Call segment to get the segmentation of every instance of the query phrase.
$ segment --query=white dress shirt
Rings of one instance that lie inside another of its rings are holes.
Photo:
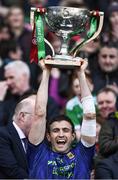
[[[23,132],[15,122],[13,120],[13,124],[19,136],[23,146],[25,153],[26,151],[25,145],[23,139],[26,138],[25,134]]]

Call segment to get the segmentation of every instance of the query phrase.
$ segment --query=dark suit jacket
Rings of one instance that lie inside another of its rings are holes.
[[[116,153],[113,155],[112,155],[108,158],[102,160],[98,162],[97,166],[96,164],[95,175],[95,179],[118,179],[118,152]]]
[[[4,127],[0,127],[0,179],[21,179],[28,178],[28,168],[26,156],[25,152],[22,145],[21,141],[17,132],[15,128],[12,123],[9,123],[8,126]]]

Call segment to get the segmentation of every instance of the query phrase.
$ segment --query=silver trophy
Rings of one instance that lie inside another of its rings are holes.
[[[49,45],[52,50],[53,58],[52,60],[45,60],[45,64],[50,64],[58,66],[77,66],[81,65],[79,63],[80,57],[77,57],[78,52],[80,48],[84,45],[97,37],[101,31],[103,24],[104,14],[103,12],[95,11],[90,11],[87,9],[76,8],[70,7],[54,6],[43,9],[31,7],[31,22],[32,28],[34,24],[35,12],[39,13],[43,20],[48,26],[49,30],[53,32],[62,39],[62,43],[59,55],[55,54],[54,48],[52,46],[50,42],[49,42],[44,38],[45,43]],[[77,42],[72,47],[70,50],[68,46],[68,42],[75,36],[79,37],[78,38]],[[40,45],[40,41],[38,41],[38,39],[42,39],[37,37],[37,41]],[[40,35],[42,33],[39,33],[39,37]],[[39,27],[38,30],[40,29]]]

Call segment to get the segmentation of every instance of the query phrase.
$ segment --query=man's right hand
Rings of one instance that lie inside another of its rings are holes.
[[[0,101],[3,101],[6,95],[8,88],[7,82],[5,81],[1,81],[0,84]]]
[[[44,63],[44,59],[42,59],[39,61],[39,65],[43,71],[45,70],[49,72],[50,73],[52,68],[51,65],[47,65]],[[48,55],[48,57],[47,55],[45,59],[47,59],[45,60],[52,59],[50,55]]]

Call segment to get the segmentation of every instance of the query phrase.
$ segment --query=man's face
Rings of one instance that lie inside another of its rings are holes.
[[[66,153],[70,150],[72,141],[74,140],[75,136],[76,135],[72,132],[72,128],[70,123],[66,121],[63,120],[59,122],[53,122],[50,126],[50,133],[47,133],[47,137],[49,142],[51,142],[52,150],[56,152],[65,153]]]
[[[19,94],[22,92],[20,92],[22,88],[23,76],[23,75],[16,72],[17,71],[11,68],[10,68],[6,70],[5,71],[5,78],[7,82],[8,87],[12,94]]]
[[[99,94],[98,93],[97,99],[98,109],[101,116],[101,117],[106,118],[107,118],[110,113],[115,111],[116,109],[116,105],[115,107],[116,102],[116,98],[114,94],[111,92],[109,92],[105,93],[107,92],[103,92]]]
[[[100,66],[100,67],[103,71],[108,73],[113,71],[117,69],[118,67],[118,50],[116,48],[112,48],[104,47],[100,50],[99,57],[98,61]]]
[[[24,103],[24,105],[18,114],[19,124],[21,128],[26,136],[27,138],[31,128],[31,126],[34,121],[35,117],[35,105],[36,95],[31,95],[33,96],[29,96],[27,99],[27,103]]]

